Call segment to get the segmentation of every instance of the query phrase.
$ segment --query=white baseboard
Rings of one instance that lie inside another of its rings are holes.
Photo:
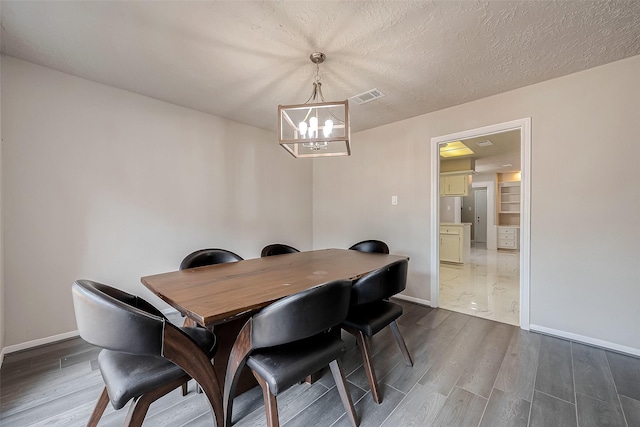
[[[52,336],[42,338],[18,344],[5,347],[3,350],[3,354],[7,354],[35,347],[52,343],[79,336],[79,332],[76,330],[69,332]]]
[[[431,302],[427,300],[424,300],[419,298],[408,296],[401,294],[397,294],[393,297],[422,305],[431,307]]]
[[[533,331],[585,344],[603,348],[617,352],[635,356],[640,356],[640,349],[625,346],[593,338],[550,328],[538,325],[530,324],[530,330]]]
[[[2,365],[4,358],[5,352],[5,348],[1,348],[3,349],[0,349],[0,367],[1,369]]]

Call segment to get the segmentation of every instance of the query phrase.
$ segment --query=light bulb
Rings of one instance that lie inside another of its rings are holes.
[[[323,132],[323,133],[325,137],[329,137],[331,134],[333,126],[333,124],[332,120],[326,120],[324,125]]]
[[[311,117],[309,123],[309,137],[313,137],[317,137],[318,125],[318,121],[317,117]],[[313,136],[312,135],[313,132]]]
[[[303,140],[305,136],[307,131],[307,123],[303,121],[301,121],[298,126],[299,126],[299,132],[302,139],[303,137]]]

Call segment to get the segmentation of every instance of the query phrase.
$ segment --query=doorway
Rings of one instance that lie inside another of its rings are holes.
[[[490,140],[490,135],[499,134],[505,132],[518,130],[520,141],[520,168],[521,186],[520,201],[519,252],[510,252],[517,268],[519,283],[519,324],[522,329],[529,330],[529,291],[530,281],[529,277],[530,239],[530,167],[531,119],[528,118],[442,136],[431,139],[432,173],[432,189],[431,202],[432,206],[431,231],[434,237],[439,235],[440,217],[440,193],[439,189],[440,173],[440,144],[480,137],[486,137]],[[431,278],[431,306],[439,307],[440,293],[440,262],[439,245],[440,239],[432,237],[431,252],[432,273]],[[495,243],[497,232],[496,222],[490,218],[495,216],[495,195],[489,198],[488,193],[495,193],[494,188],[487,188],[486,202],[488,223],[484,240],[488,241],[487,245],[490,250],[495,249],[494,253],[499,254]],[[474,232],[474,238],[483,240],[483,236],[477,236]],[[474,208],[475,225],[477,219],[475,207]],[[477,212],[482,213],[482,205]]]
[[[472,240],[476,245],[483,244],[486,249],[487,237],[487,187],[482,188],[473,188],[472,192],[474,199],[474,220],[472,228]]]

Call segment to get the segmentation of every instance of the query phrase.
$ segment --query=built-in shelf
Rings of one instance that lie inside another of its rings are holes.
[[[507,182],[498,182],[498,249],[505,249],[518,250],[520,243],[520,181],[511,181]]]

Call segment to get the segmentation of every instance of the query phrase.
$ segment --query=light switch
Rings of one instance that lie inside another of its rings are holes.
[[[393,205],[397,205],[398,203],[397,196],[395,195],[393,196],[392,196],[391,200],[391,204]]]

